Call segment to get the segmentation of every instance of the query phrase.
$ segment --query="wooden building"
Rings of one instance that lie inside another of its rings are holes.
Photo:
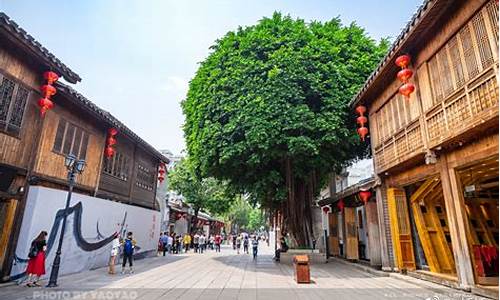
[[[498,106],[499,102],[498,81],[498,2],[493,0],[426,0],[396,40],[387,54],[351,103],[353,108],[361,105],[368,108],[370,139],[376,173],[381,183],[376,190],[378,210],[383,217],[379,218],[382,255],[382,264],[385,269],[406,270],[410,273],[465,289],[477,290],[486,286],[498,286]],[[410,54],[411,62],[408,68],[414,72],[409,81],[416,87],[409,100],[397,91],[402,84],[396,75],[400,69],[394,62],[402,54]]]
[[[15,255],[16,247],[30,187],[40,186],[67,191],[67,170],[64,164],[64,159],[69,153],[86,161],[85,171],[77,177],[75,193],[106,199],[149,209],[156,210],[155,195],[159,164],[168,160],[109,113],[101,109],[66,84],[56,82],[57,93],[51,98],[55,106],[42,117],[37,103],[41,97],[40,86],[45,83],[42,73],[49,70],[56,73],[70,83],[75,85],[81,78],[60,61],[32,37],[4,14],[0,12],[0,225],[0,250],[1,280],[8,280]],[[103,153],[106,146],[107,131],[111,128],[118,129],[117,143],[114,147],[116,151],[112,157],[106,158]]]

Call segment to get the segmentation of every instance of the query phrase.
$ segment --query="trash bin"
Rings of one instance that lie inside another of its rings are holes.
[[[310,272],[309,259],[307,255],[298,255],[294,257],[294,262],[295,278],[297,283],[310,283]]]

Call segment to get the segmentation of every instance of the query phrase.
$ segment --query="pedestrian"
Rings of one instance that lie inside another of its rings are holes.
[[[160,238],[161,244],[162,244],[162,248],[163,256],[165,256],[165,255],[168,250],[168,236],[167,232],[164,232]]]
[[[115,270],[116,258],[118,256],[120,247],[120,239],[117,232],[116,234],[115,232],[115,237],[112,242],[110,255],[109,264],[109,268],[108,273],[112,275],[115,274]]]
[[[179,233],[179,236],[178,234],[176,239],[177,243],[176,252],[178,254],[182,253],[181,252],[183,241],[182,237]]]
[[[217,234],[214,239],[215,247],[216,252],[220,252],[220,250],[222,239],[220,235],[218,234]]]
[[[167,234],[167,250],[170,255],[172,253],[173,241],[173,237],[169,234]]]
[[[211,250],[214,250],[214,243],[215,239],[213,235],[210,235],[209,242],[209,243]]]
[[[183,240],[185,252],[187,253],[189,249],[191,242],[191,237],[187,232],[184,236]]]
[[[199,242],[199,253],[203,253],[205,249],[206,245],[206,238],[204,234],[201,234],[199,237],[198,244]]]
[[[195,253],[198,253],[199,247],[199,241],[200,235],[197,233],[196,233],[193,238],[193,244]]]
[[[123,258],[121,274],[124,274],[127,261],[128,259],[129,265],[129,273],[133,273],[133,255],[136,244],[136,242],[133,238],[133,233],[128,231],[126,239],[122,242],[123,248]]]
[[[258,239],[256,235],[255,234],[252,241],[253,255],[253,256],[254,261],[257,257],[258,247]]]
[[[162,240],[163,236],[163,232],[160,232],[160,236],[158,240],[157,251],[157,256],[161,256],[160,255],[163,250],[163,244]]]
[[[237,234],[233,234],[232,237],[233,250],[236,250]]]
[[[244,253],[249,254],[249,238],[248,234],[244,234],[243,241],[243,243]]]
[[[45,274],[45,258],[46,244],[47,231],[41,231],[37,237],[31,242],[29,253],[28,255],[29,259],[26,271],[25,273],[28,275],[27,282],[28,280],[27,286],[30,287],[41,286],[38,282],[41,276]]]
[[[240,252],[241,242],[242,240],[241,236],[237,236],[236,241],[236,246],[237,254],[241,253]]]

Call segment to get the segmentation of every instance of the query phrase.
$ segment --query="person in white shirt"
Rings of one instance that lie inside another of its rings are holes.
[[[170,255],[172,253],[173,239],[171,235],[167,235],[167,250]]]
[[[119,254],[120,244],[120,240],[118,235],[117,233],[114,239],[113,238],[111,249],[109,263],[109,268],[108,273],[111,274],[115,274],[115,264],[116,258]]]
[[[205,249],[206,243],[206,238],[204,234],[201,234],[199,237],[199,253],[203,253]]]

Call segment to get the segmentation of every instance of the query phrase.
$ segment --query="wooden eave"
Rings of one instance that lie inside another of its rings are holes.
[[[336,193],[329,197],[320,200],[318,203],[321,206],[334,204],[341,199],[345,199],[351,197],[355,195],[360,191],[365,191],[371,189],[376,186],[376,181],[374,177],[370,177],[348,187],[340,192]],[[348,206],[350,205],[345,205]]]
[[[160,161],[168,164],[171,161],[148,143],[141,138],[115,117],[107,111],[101,108],[69,86],[58,81],[55,85],[58,92],[64,95],[66,99],[72,102],[76,106],[100,121],[104,123],[106,127],[112,127],[117,128],[119,132],[134,142],[145,151]]]
[[[435,34],[435,26],[444,15],[449,11],[451,6],[461,4],[462,1],[450,0],[425,0],[396,39],[377,67],[368,78],[356,96],[350,101],[349,105],[353,107],[359,104],[367,106],[394,80],[399,69],[394,63],[396,57],[402,54],[410,54],[413,58],[415,50],[422,48],[422,42],[426,40],[431,36]]]

